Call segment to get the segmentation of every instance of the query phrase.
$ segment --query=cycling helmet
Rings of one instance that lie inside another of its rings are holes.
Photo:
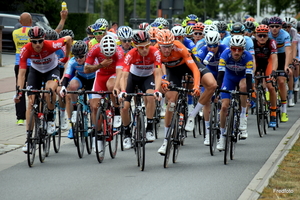
[[[154,22],[157,22],[161,24],[165,27],[168,27],[169,25],[168,19],[167,21],[165,18],[159,17],[157,18],[156,18]]]
[[[215,31],[210,31],[206,34],[204,35],[206,36],[204,36],[206,44],[218,44],[220,42],[221,38],[219,32]]]
[[[152,27],[157,27],[159,29],[163,29],[164,27],[162,23],[158,22],[154,22],[149,25]]]
[[[289,26],[288,25],[285,21],[282,21],[282,28],[285,29]]]
[[[98,18],[100,19],[96,20],[95,24],[98,23],[104,24],[104,25],[108,27],[109,25],[108,21],[107,20],[103,18]]]
[[[230,46],[243,47],[247,46],[246,45],[246,41],[244,37],[245,36],[239,35],[233,35],[230,40]]]
[[[139,27],[140,30],[145,30],[145,29],[149,24],[146,22],[144,22],[140,24]]]
[[[295,28],[296,28],[297,24],[297,19],[293,18],[291,20],[292,27]]]
[[[255,22],[255,19],[252,17],[250,17],[245,20],[248,21]]]
[[[204,34],[204,35],[208,33],[210,31],[218,31],[218,28],[214,25],[205,25],[204,32],[203,30]]]
[[[146,32],[149,33],[149,30],[151,27],[149,24],[145,29]],[[157,28],[156,26],[155,28]]]
[[[271,17],[269,20],[269,24],[280,24],[281,26],[282,22],[282,19],[278,17],[274,16],[275,17]]]
[[[193,26],[188,25],[188,26],[185,27],[185,34],[189,36],[191,36],[193,33]]]
[[[86,29],[86,33],[89,35],[93,35],[92,31],[91,30],[92,25],[89,25]]]
[[[146,31],[142,30],[140,30],[133,34],[132,41],[133,39],[134,44],[138,45],[138,44],[149,41],[150,37],[149,35]]]
[[[296,26],[297,20],[295,18],[289,17],[285,17],[283,21],[287,23],[286,24],[287,26],[291,26],[295,28]]]
[[[176,26],[172,28],[171,31],[172,32],[174,36],[184,36],[185,34],[185,28],[184,28],[181,26]]]
[[[221,22],[217,21],[214,21],[213,20],[212,25],[214,25],[218,27],[218,24]]]
[[[59,35],[55,30],[51,29],[47,30],[45,32],[45,40],[55,40],[59,39]]]
[[[63,30],[59,33],[59,37],[61,38],[67,36],[71,36],[72,39],[74,39],[74,34],[72,30],[65,29]]]
[[[244,33],[245,27],[244,25],[239,22],[234,23],[231,27],[231,33]]]
[[[183,26],[181,27],[186,27],[187,25],[187,21],[185,20],[183,20],[181,25]]]
[[[263,24],[259,25],[256,29],[256,33],[268,33],[269,31],[269,27],[266,25]]]
[[[133,35],[133,33],[132,29],[128,26],[122,26],[120,27],[119,27],[117,31],[117,35],[121,41],[122,40],[131,39]]]
[[[106,57],[110,57],[114,55],[116,51],[117,45],[115,39],[110,35],[105,35],[100,42],[100,47],[101,53],[105,55]]]
[[[103,23],[96,23],[92,25],[91,30],[93,32],[101,30],[102,31],[106,31],[108,26],[107,26]]]
[[[77,55],[84,55],[88,52],[88,48],[87,44],[83,41],[82,40],[78,40],[72,47],[71,50],[72,54],[76,56]]]
[[[248,30],[254,31],[255,30],[255,26],[253,22],[251,21],[246,21],[244,24],[245,29],[250,29]]]
[[[45,37],[45,33],[44,29],[38,26],[35,26],[31,28],[28,32],[28,36],[30,39],[34,39],[43,38]]]
[[[227,29],[227,25],[225,21],[220,21],[217,27],[218,27],[218,31],[226,31]]]
[[[205,21],[204,24],[207,25],[212,25],[212,20],[209,19]]]
[[[198,18],[195,14],[191,14],[186,17],[186,21],[194,21],[198,22],[199,19]]]
[[[203,31],[205,27],[205,26],[202,22],[198,22],[193,26],[193,30],[196,31]]]
[[[269,25],[269,18],[265,17],[267,18],[263,18],[261,22],[261,24],[268,25]]]
[[[155,37],[156,33],[160,30],[156,27],[151,27],[148,32],[150,36],[150,39],[155,40],[156,38]]]
[[[158,43],[158,44],[163,45],[168,45],[173,44],[174,40],[174,36],[172,32],[171,31],[167,29],[162,29],[164,30],[159,30],[156,35],[156,39]]]

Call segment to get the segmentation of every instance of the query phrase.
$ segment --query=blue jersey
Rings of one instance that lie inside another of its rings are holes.
[[[287,47],[291,46],[291,41],[289,33],[282,29],[279,32],[278,36],[277,37],[273,37],[271,32],[268,33],[270,39],[274,39],[276,41],[277,45],[277,52],[280,53],[284,53],[285,51],[285,47]]]
[[[246,52],[247,50],[250,54],[254,55],[255,54],[254,49],[254,45],[253,41],[250,37],[246,36],[244,36],[244,37],[246,41],[246,48],[245,46]],[[224,38],[222,42],[220,43],[226,45],[229,47],[230,47],[230,42],[231,36],[227,36],[229,37]]]
[[[203,38],[197,42],[196,45],[196,50],[199,55],[198,51],[205,45],[206,45],[205,39]]]
[[[218,50],[219,51],[215,54],[214,55],[209,62],[209,64],[205,66],[211,71],[211,73],[215,76],[213,77],[217,78],[218,68],[220,57],[223,51],[229,48],[225,45],[219,45]],[[203,61],[209,51],[208,50],[207,46],[205,45],[196,53],[198,53],[197,56],[203,64]]]
[[[194,42],[190,39],[186,37],[183,39],[183,42],[184,46],[188,49],[196,56],[197,52],[196,50],[196,46]]]
[[[84,64],[80,65],[77,63],[75,57],[73,57],[69,60],[66,71],[65,72],[65,76],[69,78],[72,77],[75,72],[77,72],[77,74],[86,79],[91,79],[95,78],[95,72],[86,74],[85,72],[84,74]]]
[[[65,54],[63,50],[61,49],[60,49],[55,52],[56,56],[57,54],[58,60],[65,57]],[[64,65],[59,65],[60,68],[64,68]]]
[[[230,34],[228,31],[225,31],[225,35],[222,39],[221,37],[220,43],[221,42],[227,37],[231,35]]]

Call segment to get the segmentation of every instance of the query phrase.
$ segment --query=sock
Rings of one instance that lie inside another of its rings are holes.
[[[148,119],[147,117],[147,125],[146,132],[149,131],[153,131],[153,119]]]
[[[62,120],[65,116],[65,108],[60,108],[60,117]]]
[[[71,102],[71,103],[73,106],[73,111],[76,111],[77,109],[77,102]]]
[[[281,105],[282,109],[282,113],[286,113],[287,111],[287,103],[286,105],[287,101],[285,100],[281,100],[282,107]]]
[[[246,116],[246,107],[242,107],[242,108],[240,116],[241,118],[245,118]]]
[[[165,127],[165,138],[167,137],[167,133],[169,129],[169,127]],[[163,141],[167,141],[167,139],[163,139],[165,140]]]
[[[115,116],[120,115],[120,111],[119,107],[115,107]]]
[[[54,121],[54,110],[49,110],[51,109],[48,110],[47,121]]]
[[[207,134],[209,134],[210,121],[205,121],[206,133]]]
[[[291,95],[293,95],[293,91],[292,90],[288,90],[288,99],[290,99],[294,96]]]
[[[224,134],[226,129],[224,128],[220,128],[221,136],[223,137]]]
[[[130,126],[131,125],[126,125],[128,126],[123,126],[125,133],[125,137],[131,137]]]
[[[194,118],[199,112],[203,107],[203,105],[202,104],[198,102],[196,106],[192,112],[191,111],[190,117],[193,117]]]
[[[192,95],[188,95],[188,105],[194,104],[193,103],[193,96]]]

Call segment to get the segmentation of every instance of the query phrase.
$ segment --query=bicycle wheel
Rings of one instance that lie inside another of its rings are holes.
[[[108,129],[107,127],[109,138],[108,138],[109,140],[109,150],[111,158],[115,158],[116,154],[117,154],[118,142],[118,130],[113,128],[113,117],[107,120],[110,120],[110,122],[108,122]],[[113,108],[112,110],[112,106],[110,112],[113,113],[114,113]]]
[[[239,113],[238,113],[234,110],[233,127],[233,131],[230,135],[230,159],[233,160],[235,152],[236,145],[237,141],[237,139],[239,132]],[[234,107],[238,107],[240,106],[236,106]]]
[[[56,106],[54,116],[55,114],[55,118],[56,130],[53,135],[52,138],[53,141],[53,145],[55,153],[58,153],[60,149],[61,137],[61,122],[60,111],[60,107],[58,106]]]
[[[166,152],[164,156],[164,168],[167,168],[168,166],[169,158],[171,151],[172,153],[173,147],[173,136],[175,131],[174,131],[176,124],[176,122],[175,121],[177,116],[175,117],[176,114],[173,114],[173,119],[172,117],[171,125],[167,133],[167,143]]]
[[[84,153],[85,138],[84,129],[84,124],[83,109],[81,104],[78,104],[77,109],[77,114],[75,128],[74,137],[76,137],[77,143],[77,151],[79,158],[82,158]]]
[[[160,104],[157,104],[155,111],[153,120],[154,126],[155,137],[157,140],[159,131],[160,125],[160,120],[161,118],[160,113],[161,111]]]
[[[265,96],[265,95],[264,91],[262,94],[263,110],[263,128],[265,136],[267,134],[267,130],[269,123],[269,122],[268,118],[270,114],[269,109],[268,103]]]
[[[195,118],[195,124],[193,132],[193,137],[196,138],[197,138],[198,133],[197,135],[197,133],[201,132],[200,122],[201,120],[200,121],[200,116],[197,114]]]
[[[211,105],[210,118],[210,130],[209,134],[210,148],[210,153],[213,157],[215,151],[217,142],[218,124],[218,114],[217,105],[216,103],[212,103]]]
[[[95,128],[95,142],[96,156],[99,163],[102,163],[104,159],[105,154],[106,140],[105,135],[106,137],[107,129],[107,124],[105,112],[104,114],[102,111],[100,106],[97,112]]]
[[[124,142],[124,130],[123,125],[121,125],[120,130],[120,143],[121,151],[124,151],[123,140]]]
[[[51,136],[53,135],[47,135],[45,136],[45,140],[46,148],[45,149],[46,157],[48,157],[50,152],[50,148]]]
[[[294,102],[296,105],[298,98],[298,91],[294,91],[293,94],[294,92]]]
[[[92,145],[93,133],[91,117],[91,112],[89,112],[85,115],[84,116],[84,120],[86,125],[87,123],[88,127],[85,127],[85,140],[87,152],[89,154],[91,154],[92,150]]]
[[[39,122],[39,120],[36,115],[34,110],[32,110],[30,117],[29,124],[31,128],[29,129],[31,129],[27,134],[27,158],[28,166],[31,167],[32,167],[34,162],[37,145],[36,145],[38,140]]]
[[[264,131],[263,133],[264,123],[263,125],[264,121],[264,108],[262,100],[262,94],[260,90],[257,91],[256,100],[256,115],[258,131],[260,137],[263,137]]]
[[[234,114],[234,110],[233,105],[231,105],[229,115],[227,119],[227,126],[226,139],[225,144],[224,161],[225,166],[228,162],[228,157],[230,149],[230,137],[233,131]]]
[[[47,147],[48,144],[46,138],[48,137],[46,128],[47,126],[47,120],[46,118],[47,114],[47,109],[44,104],[43,107],[42,113],[44,113],[44,118],[42,119],[40,119],[40,126],[38,135],[39,147],[39,158],[41,163],[43,163],[45,159],[46,155]]]
[[[180,148],[181,143],[180,143],[182,135],[183,136],[184,127],[179,125],[179,116],[176,116],[175,120],[175,124],[173,134],[173,157],[172,159],[173,163],[176,163]]]
[[[135,139],[136,145],[136,154],[138,163],[138,167],[139,165],[141,171],[144,171],[145,165],[145,143],[146,145],[145,138],[145,129],[144,116],[140,113],[137,118],[136,136],[136,141]]]

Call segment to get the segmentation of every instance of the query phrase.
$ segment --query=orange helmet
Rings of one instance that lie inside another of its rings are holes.
[[[150,36],[150,40],[151,38],[152,40],[157,38],[155,38],[156,33],[160,30],[156,27],[151,27],[148,32]]]
[[[174,40],[174,36],[172,32],[168,29],[161,29],[163,30],[159,30],[156,34],[156,39],[158,43],[158,44],[163,45],[168,45],[173,44]]]
[[[250,21],[255,22],[255,19],[252,17],[250,17],[246,19],[246,21]]]
[[[202,22],[198,22],[193,26],[193,30],[196,31],[203,31],[205,27],[205,26]]]
[[[266,25],[262,24],[257,27],[256,28],[256,33],[268,33],[269,31],[269,27]]]

